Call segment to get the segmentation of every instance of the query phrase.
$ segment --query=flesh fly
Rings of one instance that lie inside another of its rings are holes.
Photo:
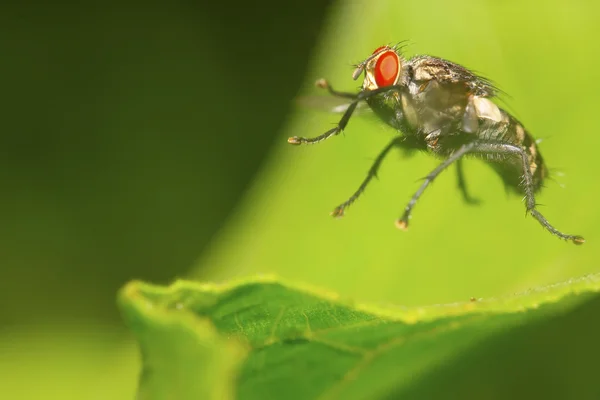
[[[358,199],[377,172],[382,161],[392,148],[401,148],[409,151],[424,150],[444,160],[427,175],[404,209],[403,214],[395,223],[398,228],[406,230],[414,207],[426,189],[440,173],[454,163],[457,167],[458,185],[464,199],[471,203],[476,202],[468,193],[463,173],[462,160],[464,156],[471,155],[478,157],[489,163],[502,179],[508,189],[524,196],[527,213],[534,217],[547,231],[560,238],[578,244],[585,243],[584,237],[564,233],[553,227],[545,217],[537,210],[535,196],[548,176],[548,171],[535,140],[519,121],[492,101],[499,91],[490,81],[451,61],[426,55],[419,55],[408,59],[404,58],[398,46],[384,46],[378,48],[366,59],[357,65],[352,77],[356,80],[364,74],[361,90],[357,93],[340,92],[333,89],[327,81],[321,78],[316,85],[328,90],[331,95],[351,100],[337,126],[314,138],[290,137],[287,142],[296,145],[318,143],[338,134],[345,128],[360,102],[365,101],[377,116],[400,133],[379,154],[366,177],[359,187],[348,199],[333,210],[332,216],[342,217],[346,209]]]

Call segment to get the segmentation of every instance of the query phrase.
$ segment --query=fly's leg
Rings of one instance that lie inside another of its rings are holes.
[[[343,203],[337,206],[331,213],[332,216],[337,217],[343,217],[345,209],[355,202],[364,191],[372,179],[377,177],[378,171],[382,162],[386,156],[393,147],[398,146],[401,142],[401,137],[395,137],[381,152],[377,157],[368,172],[366,177],[352,196],[351,196]]]
[[[480,204],[480,200],[471,196],[467,190],[466,181],[464,176],[463,163],[463,159],[461,158],[456,161],[457,181],[458,187],[460,191],[465,202],[472,205],[476,205]]]
[[[534,194],[533,178],[530,169],[528,156],[522,148],[511,144],[496,142],[490,142],[476,141],[462,146],[428,175],[422,185],[413,196],[407,206],[403,215],[395,224],[401,229],[407,229],[411,211],[419,198],[427,187],[443,170],[469,152],[480,153],[489,153],[511,155],[518,155],[521,159],[524,181],[524,187],[527,211],[547,230],[554,235],[562,239],[571,241],[576,244],[583,244],[586,240],[581,236],[562,233],[551,225],[548,221],[536,208],[536,204]]]
[[[462,146],[439,165],[431,173],[426,176],[424,181],[422,184],[412,197],[407,205],[401,218],[396,221],[396,225],[399,229],[406,230],[408,227],[408,221],[411,216],[410,214],[416,203],[430,183],[444,170],[454,162],[460,159],[465,154],[473,150],[476,145],[476,142],[472,142]]]
[[[327,89],[330,94],[336,97],[339,97],[351,99],[356,99],[358,95],[356,93],[340,92],[333,89],[330,85],[327,80],[322,78],[322,79],[317,80],[315,84],[316,86],[323,89]]]
[[[340,133],[344,129],[358,104],[358,101],[355,101],[350,104],[348,108],[343,115],[337,126],[329,130],[323,134],[316,137],[311,138],[307,138],[295,136],[288,138],[288,143],[296,145],[305,144],[314,144],[325,140],[331,137]]]
[[[354,99],[350,104],[337,125],[337,126],[329,130],[323,134],[313,138],[308,138],[295,136],[288,138],[288,143],[296,145],[305,144],[314,144],[320,142],[338,134],[345,128],[356,108],[359,102],[373,96],[386,92],[400,90],[400,86],[392,85],[372,90],[362,91],[355,95]],[[337,92],[335,91],[332,93],[337,93],[345,97],[350,93]],[[330,93],[334,89],[329,89]],[[328,88],[330,88],[326,82]]]
[[[527,153],[520,147],[509,144],[501,143],[479,143],[473,150],[474,152],[504,154],[516,154],[520,156],[523,170],[525,198],[527,211],[547,230],[552,234],[562,239],[571,241],[575,244],[582,244],[586,241],[582,236],[576,235],[566,234],[553,227],[548,221],[536,208],[536,204],[534,194],[534,190],[533,179],[530,168]]]

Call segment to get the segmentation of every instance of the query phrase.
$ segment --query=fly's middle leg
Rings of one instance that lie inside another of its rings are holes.
[[[477,143],[473,142],[461,146],[458,150],[453,153],[429,174],[425,178],[424,182],[422,184],[412,197],[406,207],[403,214],[396,222],[396,226],[400,229],[404,230],[408,229],[408,222],[411,217],[411,213],[418,200],[429,185],[440,173],[453,163],[461,158],[465,154],[473,150]]]
[[[401,145],[401,137],[395,137],[380,153],[375,160],[368,172],[366,177],[355,192],[344,202],[336,207],[331,213],[332,216],[337,217],[342,217],[346,208],[347,208],[357,200],[364,191],[372,179],[377,177],[377,174],[381,164],[391,149],[397,146]]]

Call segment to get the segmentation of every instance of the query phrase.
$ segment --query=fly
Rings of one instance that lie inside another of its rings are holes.
[[[354,81],[364,73],[362,88],[358,93],[338,92],[324,79],[317,81],[317,86],[328,90],[331,95],[351,100],[337,126],[316,137],[308,138],[294,136],[288,139],[288,143],[296,145],[318,143],[338,134],[345,128],[360,102],[364,100],[377,116],[403,134],[395,137],[379,154],[360,186],[347,200],[335,208],[331,214],[337,217],[343,216],[345,210],[359,198],[377,172],[382,161],[392,148],[398,147],[409,151],[416,150],[428,151],[444,160],[427,175],[418,190],[414,193],[395,226],[406,231],[414,207],[426,189],[438,175],[452,164],[456,164],[459,189],[467,202],[476,202],[468,193],[463,175],[462,158],[468,154],[481,158],[492,166],[502,179],[506,187],[514,192],[525,196],[526,212],[530,214],[548,231],[559,238],[581,244],[585,242],[584,237],[564,233],[553,227],[536,208],[535,196],[548,176],[548,171],[535,140],[517,119],[491,101],[500,92],[490,81],[453,62],[432,56],[420,55],[407,59],[403,57],[399,46],[383,46],[378,48],[365,60],[357,65],[353,75]]]

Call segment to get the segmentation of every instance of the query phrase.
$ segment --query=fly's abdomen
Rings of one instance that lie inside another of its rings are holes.
[[[536,191],[540,188],[548,173],[535,139],[530,135],[519,121],[487,99],[475,97],[467,107],[463,124],[463,129],[470,130],[477,135],[479,139],[501,143],[506,143],[521,147],[528,156],[528,166],[533,178],[533,186]],[[519,193],[524,193],[523,186],[523,174],[522,161],[520,155],[501,155],[489,154],[484,157],[501,177],[508,188]]]
[[[508,143],[521,147],[528,156],[528,166],[533,178],[533,186],[535,191],[538,191],[547,175],[547,169],[537,145],[534,139],[517,120],[508,115],[509,121],[505,129],[499,129],[496,135],[499,142]],[[507,187],[521,194],[524,193],[523,170],[521,156],[517,155],[503,157],[510,157],[510,160],[492,159],[494,169],[498,172]]]
[[[544,180],[547,176],[548,171],[540,152],[536,141],[524,128],[520,123],[513,118],[511,118],[514,122],[515,128],[517,132],[523,132],[522,136],[517,136],[517,140],[521,137],[523,138],[521,144],[528,156],[529,162],[529,168],[532,174],[534,187],[536,191],[540,189]]]

